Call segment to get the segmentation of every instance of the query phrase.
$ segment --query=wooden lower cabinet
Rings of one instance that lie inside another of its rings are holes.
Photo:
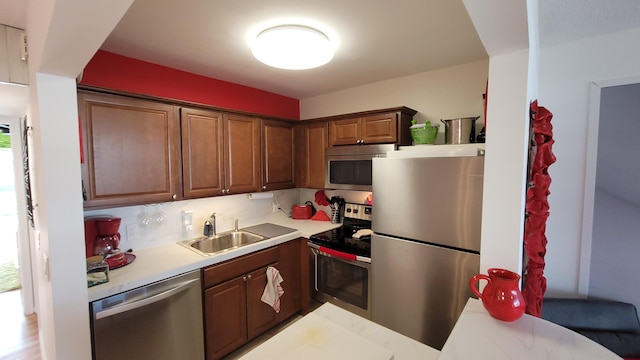
[[[245,280],[239,277],[208,289],[204,290],[206,341],[207,359],[218,359],[244,344],[247,340],[246,290]]]
[[[275,312],[272,307],[261,301],[262,295],[267,284],[266,267],[264,267],[248,274],[246,283],[247,289],[247,329],[248,339],[251,340],[277,324],[279,319],[279,314]],[[279,269],[279,262],[271,265]]]
[[[205,342],[208,360],[220,359],[291,316],[308,307],[309,298],[303,305],[302,286],[302,254],[306,255],[301,249],[302,244],[306,244],[302,238],[291,241],[203,269],[204,289]],[[284,280],[282,284],[285,292],[281,299],[281,311],[277,314],[272,307],[260,300],[267,283],[266,271],[268,266],[273,266],[278,269]]]

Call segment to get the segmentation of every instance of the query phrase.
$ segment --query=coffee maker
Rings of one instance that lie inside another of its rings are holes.
[[[118,247],[120,242],[121,236],[119,232],[119,227],[121,222],[121,218],[108,216],[101,216],[99,217],[89,218],[85,219],[85,243],[86,257],[90,257],[96,255],[108,256],[119,251]]]

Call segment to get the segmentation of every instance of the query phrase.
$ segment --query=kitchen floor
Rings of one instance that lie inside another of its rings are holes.
[[[286,328],[303,317],[300,315],[296,315],[261,335],[256,338],[249,343],[238,349],[232,353],[223,358],[225,360],[233,360],[238,359],[244,355],[269,339],[273,336]],[[315,310],[323,304],[312,299],[311,303],[310,312]]]
[[[38,336],[37,314],[23,315],[20,290],[7,291],[9,292],[0,293],[0,332],[0,360],[12,360],[16,359],[25,360],[41,360]]]

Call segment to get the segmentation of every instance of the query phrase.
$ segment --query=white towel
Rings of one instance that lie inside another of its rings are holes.
[[[264,290],[261,300],[262,301],[270,306],[274,309],[277,314],[280,310],[280,297],[284,294],[284,290],[280,284],[283,280],[279,272],[276,268],[269,266],[266,271],[267,283]]]

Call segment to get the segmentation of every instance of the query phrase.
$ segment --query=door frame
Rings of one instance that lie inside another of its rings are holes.
[[[18,249],[19,255],[18,259],[20,269],[19,273],[20,277],[23,311],[25,315],[32,314],[35,310],[35,300],[33,276],[33,265],[31,260],[31,256],[34,252],[30,238],[29,228],[27,220],[25,187],[23,185],[24,179],[22,150],[23,148],[23,139],[22,135],[24,130],[23,125],[24,118],[14,117],[0,116],[0,123],[5,123],[9,125],[12,148],[15,191],[17,209],[18,231]]]

